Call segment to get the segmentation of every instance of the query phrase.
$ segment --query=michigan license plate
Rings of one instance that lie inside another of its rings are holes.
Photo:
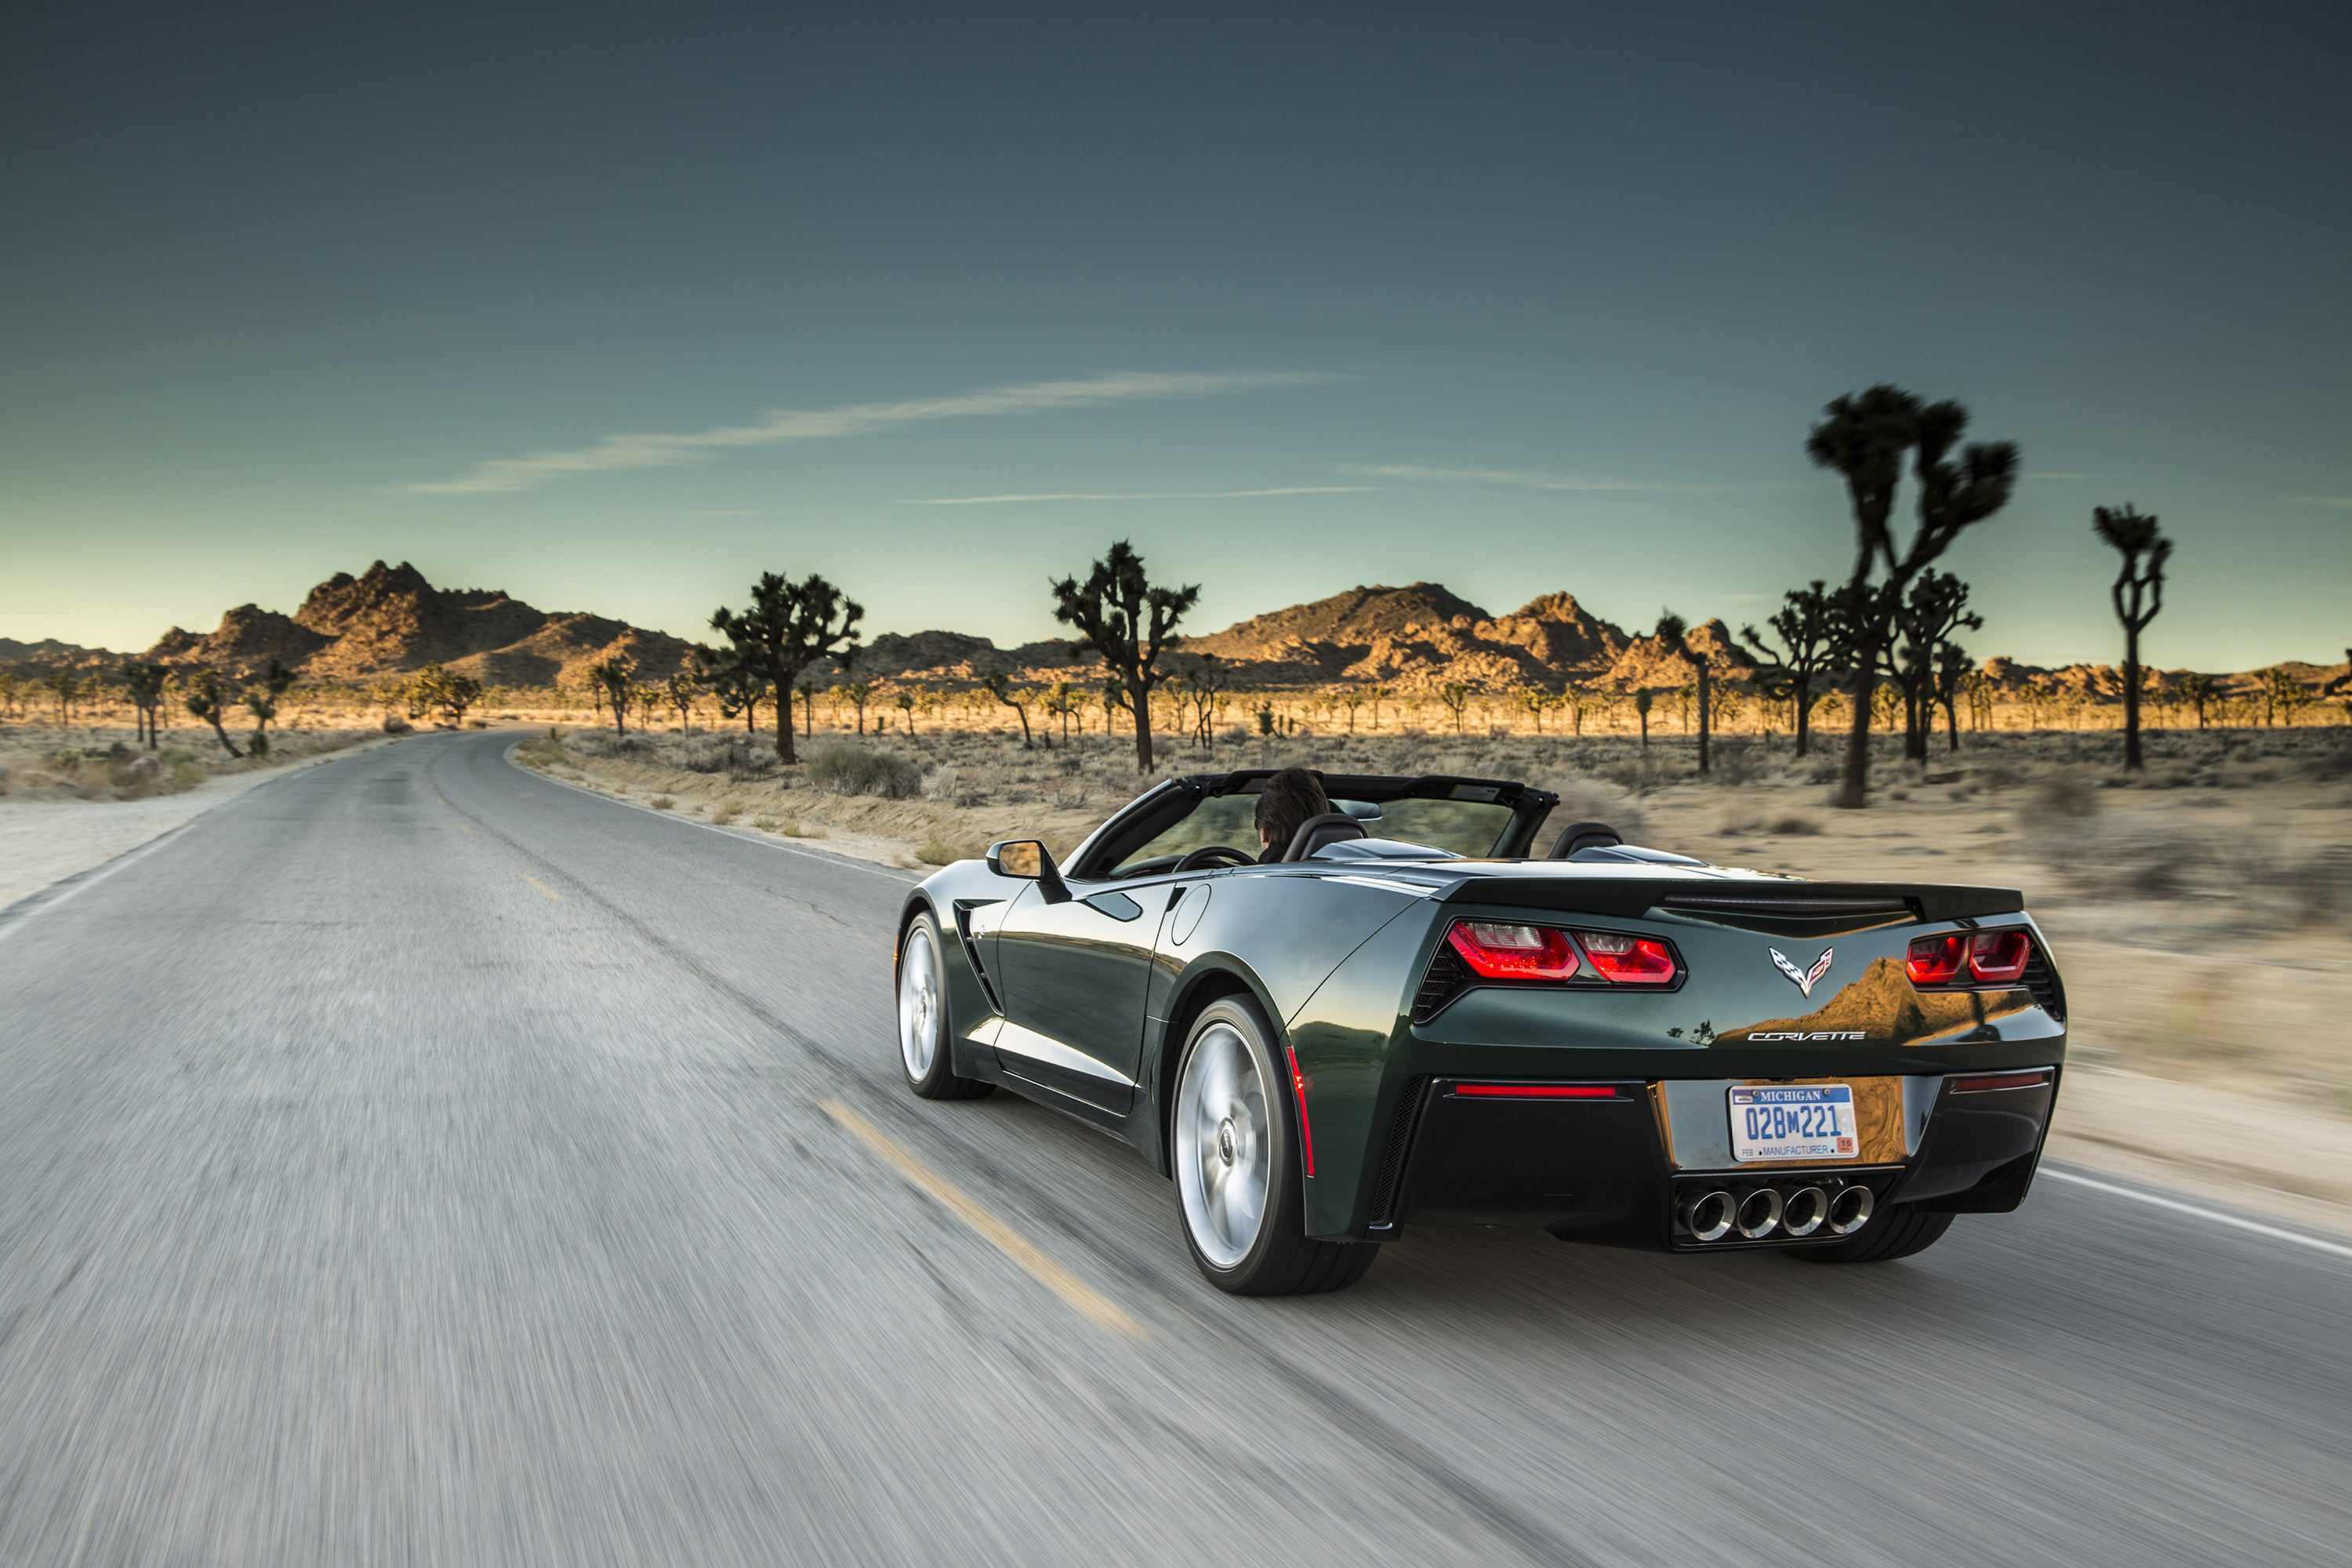
[[[1738,1162],[1844,1160],[1858,1157],[1859,1145],[1853,1090],[1849,1085],[1736,1086],[1729,1090],[1729,1119],[1734,1156]]]

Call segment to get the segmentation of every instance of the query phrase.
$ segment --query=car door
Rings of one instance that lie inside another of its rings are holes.
[[[1072,883],[1067,900],[1050,901],[1034,883],[1020,893],[997,926],[994,962],[1006,1020],[994,1039],[1001,1067],[1009,1074],[1122,1115],[1131,1108],[1139,1065],[1145,1004],[1156,935],[1168,894],[1162,882],[1136,887],[1098,883]]]

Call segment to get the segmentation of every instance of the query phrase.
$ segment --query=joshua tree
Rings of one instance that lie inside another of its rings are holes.
[[[1650,689],[1641,689],[1634,693],[1633,705],[1640,721],[1642,748],[1646,750],[1649,741],[1649,720],[1654,702],[1654,694]]]
[[[2123,671],[2126,771],[2139,771],[2143,766],[2139,731],[2141,674],[2138,649],[2140,633],[2161,611],[2165,571],[2173,543],[2160,535],[2157,516],[2142,514],[2127,502],[2121,508],[2095,507],[2093,527],[2097,536],[2123,558],[2118,575],[2111,588],[2111,604],[2125,631],[2126,649]]]
[[[1157,666],[1162,653],[1179,640],[1174,627],[1199,600],[1198,584],[1175,589],[1150,584],[1143,561],[1125,540],[1112,543],[1105,559],[1095,562],[1085,582],[1067,577],[1052,583],[1056,618],[1077,630],[1069,652],[1075,660],[1089,651],[1101,655],[1107,672],[1107,687],[1135,717],[1138,771],[1149,772],[1153,763],[1150,713],[1150,692],[1169,676]]]
[[[152,751],[157,744],[158,719],[170,670],[162,663],[132,660],[124,664],[121,673],[128,697],[138,715],[139,740]]]
[[[862,736],[865,732],[864,727],[866,711],[875,694],[875,683],[868,681],[848,682],[843,689],[844,694],[854,706],[856,717],[856,733]]]
[[[240,700],[256,720],[256,727],[248,744],[250,752],[257,757],[268,756],[270,745],[266,728],[277,717],[278,700],[293,684],[296,676],[273,656],[268,661],[258,685],[247,688]]]
[[[1033,750],[1033,740],[1026,708],[1030,693],[1014,691],[1005,671],[998,668],[988,671],[980,681],[980,689],[990,694],[997,702],[1014,710],[1019,718],[1023,732],[1023,750]]]
[[[661,700],[679,712],[682,734],[691,734],[692,705],[705,690],[705,683],[698,668],[691,664],[687,668],[673,673],[659,687]]]
[[[610,708],[615,723],[616,734],[625,734],[625,717],[637,691],[633,665],[625,656],[615,655],[591,666],[588,672],[592,681]]]
[[[1959,444],[1969,416],[1956,400],[1926,405],[1911,393],[1883,384],[1832,402],[1808,438],[1807,453],[1819,466],[1838,471],[1844,479],[1857,533],[1856,561],[1848,584],[1860,615],[1853,648],[1859,680],[1842,784],[1832,804],[1854,809],[1867,805],[1871,704],[1867,693],[1891,642],[1892,622],[1912,579],[1939,558],[1964,530],[2000,510],[2013,491],[2018,463],[2017,447],[2009,442]],[[1911,455],[1917,490],[1917,524],[1906,547],[1898,552],[1890,522],[1906,455]]]
[[[1367,693],[1363,688],[1350,684],[1339,687],[1333,691],[1333,700],[1337,707],[1346,712],[1348,732],[1351,734],[1355,731],[1356,714],[1366,700]],[[1205,715],[1203,721],[1204,732],[1208,725]]]
[[[1706,658],[1691,648],[1687,641],[1687,626],[1683,618],[1668,610],[1662,610],[1654,633],[1663,651],[1694,669],[1697,709],[1698,732],[1697,768],[1703,777],[1710,772],[1709,742],[1711,725],[1711,669]]]
[[[1932,707],[1939,693],[1939,672],[1948,661],[1947,649],[1957,649],[1950,634],[1961,629],[1981,629],[1982,618],[1966,608],[1969,586],[1953,574],[1928,570],[1918,575],[1895,616],[1902,641],[1895,673],[1905,703],[1906,759],[1924,763],[1932,725]]]
[[[1769,695],[1792,701],[1796,756],[1808,755],[1813,685],[1832,655],[1835,641],[1830,594],[1823,581],[1816,578],[1804,589],[1786,592],[1783,608],[1766,622],[1779,640],[1777,647],[1766,642],[1754,626],[1742,626],[1741,638],[1769,662],[1759,677]]]
[[[57,708],[58,724],[62,726],[69,722],[74,700],[80,692],[79,679],[69,671],[59,670],[51,673],[42,679],[41,685],[49,691]]]
[[[802,700],[803,710],[803,738],[813,739],[814,728],[814,701],[818,689],[814,679],[803,679],[794,689]]]
[[[2311,693],[2304,682],[2283,666],[2274,666],[2259,672],[2263,682],[2261,691],[2264,705],[2264,724],[2269,728],[2274,717],[2289,728],[2294,727],[2297,713],[2311,701]]]
[[[765,572],[753,588],[751,607],[740,615],[724,607],[714,612],[709,624],[732,642],[734,661],[772,687],[784,704],[803,669],[824,658],[836,658],[845,667],[855,656],[863,608],[816,574],[795,584],[789,577]],[[780,713],[776,748],[780,761],[788,764],[795,761],[789,713]]]
[[[1464,712],[1472,695],[1472,689],[1466,683],[1450,682],[1442,686],[1437,692],[1439,700],[1451,716],[1456,734],[1463,732]]]
[[[182,680],[186,692],[184,704],[193,716],[209,724],[226,751],[235,759],[244,756],[227,734],[221,721],[230,699],[219,673],[208,668],[200,668],[182,673]]]
[[[917,706],[917,699],[912,691],[902,689],[895,696],[895,704],[906,716],[907,730],[909,736],[914,733],[914,712]]]

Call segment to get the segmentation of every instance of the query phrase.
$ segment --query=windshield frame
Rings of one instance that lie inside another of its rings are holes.
[[[1183,821],[1209,799],[1258,792],[1276,769],[1246,769],[1229,773],[1185,775],[1160,783],[1114,814],[1073,852],[1064,874],[1083,880],[1123,879],[1164,873],[1170,868],[1129,871],[1122,878],[1113,869],[1133,851]],[[1411,799],[1470,800],[1509,806],[1513,816],[1485,858],[1526,858],[1538,828],[1559,800],[1555,794],[1514,781],[1434,774],[1411,776],[1318,773],[1328,797],[1375,804]]]

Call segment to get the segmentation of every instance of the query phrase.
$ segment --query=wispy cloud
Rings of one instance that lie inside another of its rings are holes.
[[[2342,509],[2352,509],[2352,496],[2289,496],[2283,499],[2289,503]]]
[[[1120,493],[1066,492],[1008,494],[964,497],[906,499],[899,504],[938,506],[990,505],[1010,503],[1070,501],[1136,501],[1241,499],[1280,496],[1362,493],[1376,490],[1381,487],[1352,485],[1345,486],[1286,487],[1213,492],[1146,492]]]
[[[686,464],[732,449],[873,434],[910,425],[971,417],[1006,416],[1149,401],[1197,397],[1324,383],[1339,377],[1320,373],[1269,371],[1213,374],[1114,373],[1081,379],[997,386],[932,398],[769,412],[748,424],[683,434],[637,433],[607,436],[584,447],[485,461],[459,479],[395,487],[403,493],[462,495],[520,491],[578,476]]]
[[[1790,480],[1729,484],[1646,482],[1592,476],[1568,475],[1482,468],[1445,468],[1388,464],[1347,466],[1345,471],[1380,477],[1423,480],[1488,483],[1556,491],[1677,493],[1725,493],[1787,488]]]

